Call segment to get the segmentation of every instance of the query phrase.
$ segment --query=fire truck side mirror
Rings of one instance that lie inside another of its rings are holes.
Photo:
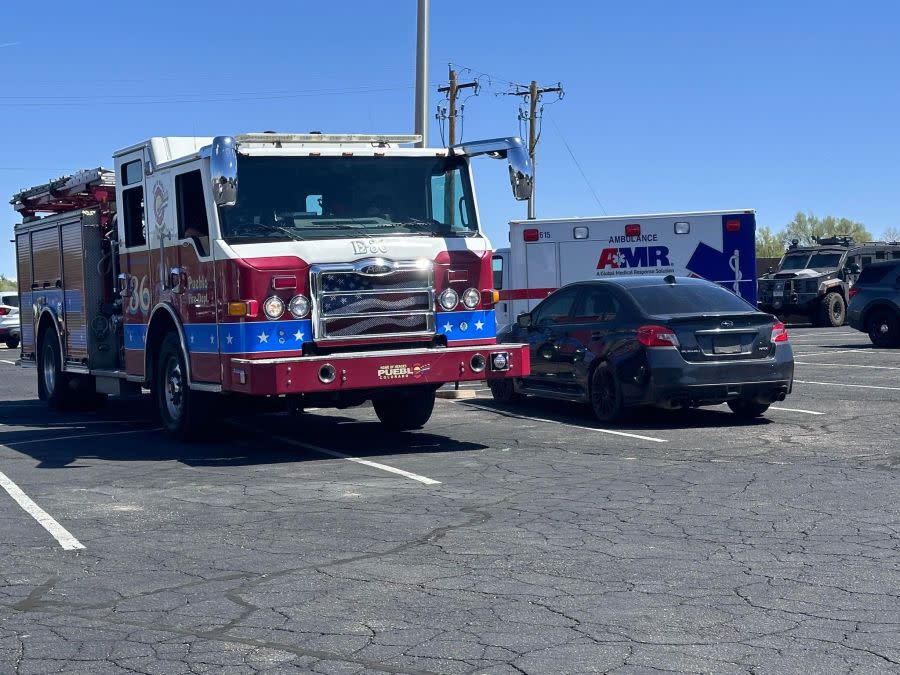
[[[131,278],[129,274],[125,273],[120,273],[117,278],[118,281],[119,293],[123,298],[128,298],[132,295]]]
[[[529,157],[524,147],[521,145],[515,145],[508,150],[507,156],[510,180],[514,198],[521,201],[530,199],[533,191],[533,174]]]
[[[214,138],[210,150],[210,168],[214,201],[219,206],[234,206],[237,199],[237,186],[238,182],[237,167],[237,154],[234,139],[228,136],[219,136]]]

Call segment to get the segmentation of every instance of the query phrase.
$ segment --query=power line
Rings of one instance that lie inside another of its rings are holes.
[[[585,172],[575,155],[566,138],[563,134],[557,123],[553,117],[549,116],[550,120],[561,139],[571,158],[576,166],[598,205],[604,215],[608,215],[606,210],[589,180],[588,179]]]

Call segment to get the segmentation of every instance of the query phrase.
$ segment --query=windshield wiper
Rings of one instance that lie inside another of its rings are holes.
[[[281,232],[286,235],[291,239],[295,241],[304,241],[305,239],[287,228],[279,225],[271,224],[259,224],[258,227],[263,228],[269,231],[277,231]]]

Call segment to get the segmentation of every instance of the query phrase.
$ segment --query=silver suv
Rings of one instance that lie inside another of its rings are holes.
[[[14,292],[0,292],[0,342],[4,342],[6,346],[13,349],[19,347],[20,337],[19,295]]]
[[[850,301],[848,309],[849,324],[853,328],[867,333],[875,347],[900,347],[900,259],[887,262],[873,263],[865,267],[849,293]]]

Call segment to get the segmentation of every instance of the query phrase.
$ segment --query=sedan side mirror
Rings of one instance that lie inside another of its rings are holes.
[[[517,316],[517,324],[522,327],[525,328],[531,327],[532,323],[532,317],[530,313],[524,313]]]

